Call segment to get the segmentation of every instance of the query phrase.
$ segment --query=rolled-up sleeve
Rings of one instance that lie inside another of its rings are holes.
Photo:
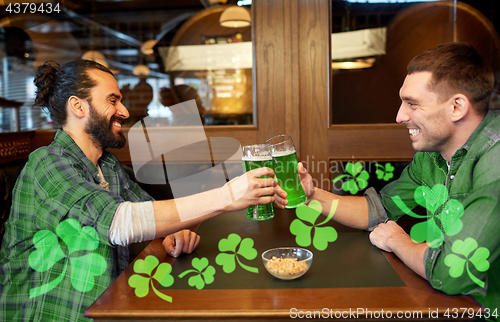
[[[366,198],[368,205],[368,209],[369,221],[368,230],[371,231],[379,224],[385,222],[388,218],[387,214],[382,204],[379,196],[374,188],[370,188],[365,191],[364,196]]]

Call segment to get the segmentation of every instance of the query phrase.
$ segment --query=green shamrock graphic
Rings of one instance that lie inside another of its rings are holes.
[[[462,275],[465,267],[468,275],[473,281],[484,289],[485,283],[472,274],[469,268],[469,262],[473,264],[477,271],[484,272],[489,269],[490,265],[487,259],[489,257],[490,253],[488,249],[483,247],[478,248],[478,244],[476,240],[472,238],[466,238],[464,241],[460,240],[455,241],[452,246],[452,252],[463,256],[458,256],[454,254],[450,254],[445,257],[444,263],[450,268],[449,272],[452,277],[456,278]],[[469,258],[469,256],[475,249],[475,251]]]
[[[359,190],[366,188],[368,184],[369,175],[367,171],[363,170],[363,166],[361,162],[354,163],[349,161],[346,166],[346,171],[350,174],[341,175],[333,179],[333,184],[340,180],[344,178],[350,178],[343,183],[342,188],[345,191],[349,191],[353,195],[357,194]]]
[[[38,231],[33,238],[34,247],[37,249],[29,255],[28,261],[30,267],[39,272],[44,272],[50,269],[57,263],[64,259],[62,272],[57,278],[45,284],[30,290],[30,298],[44,294],[55,288],[63,279],[68,268],[68,261],[71,266],[71,283],[75,289],[81,292],[89,292],[94,286],[95,282],[94,277],[103,274],[107,266],[106,262],[103,257],[99,254],[92,253],[81,256],[72,256],[72,254],[84,251],[94,251],[99,246],[99,238],[95,229],[89,226],[81,227],[78,221],[74,219],[68,219],[61,222],[56,228],[57,237],[52,231],[44,230]],[[59,236],[65,245],[66,254],[62,249],[57,236]]]
[[[426,241],[430,247],[435,248],[440,246],[444,239],[443,231],[449,236],[453,236],[459,233],[463,229],[463,224],[460,218],[464,212],[463,205],[456,199],[448,199],[448,192],[445,186],[437,183],[432,189],[424,186],[418,187],[415,191],[414,198],[417,203],[428,210],[433,215],[427,216],[421,216],[416,214],[406,206],[399,196],[391,197],[397,206],[405,213],[416,218],[426,218],[429,220],[418,223],[413,226],[410,232],[410,236],[415,242],[420,243]],[[442,207],[441,213],[437,214],[434,213]]]
[[[193,258],[192,265],[195,269],[193,270],[187,270],[183,272],[179,275],[179,278],[183,278],[185,276],[190,273],[196,273],[196,275],[190,277],[188,281],[189,286],[194,286],[199,290],[203,289],[205,285],[213,283],[214,279],[214,275],[216,272],[215,268],[209,264],[209,262],[207,258],[204,257],[200,259],[198,258]]]
[[[296,208],[296,213],[298,218],[291,222],[290,229],[291,233],[296,236],[296,240],[297,244],[303,247],[311,246],[311,232],[314,236],[312,242],[315,248],[321,251],[325,250],[327,247],[329,242],[333,242],[337,239],[338,235],[335,229],[332,226],[320,227],[332,218],[338,206],[338,200],[334,200],[327,218],[322,222],[318,224],[315,224],[317,218],[321,215],[322,207],[318,201],[314,200],[307,205],[302,205]],[[311,225],[306,225],[303,221],[307,222]]]
[[[250,238],[245,238],[242,240],[240,236],[232,232],[227,239],[221,239],[218,245],[219,251],[224,252],[233,252],[231,253],[222,253],[218,254],[215,260],[218,265],[222,266],[225,273],[230,273],[234,271],[236,267],[236,261],[244,269],[250,272],[254,273],[258,273],[258,268],[248,266],[244,264],[240,261],[240,256],[248,260],[254,260],[257,256],[257,251],[253,247],[255,242]],[[239,244],[239,247],[237,251],[236,250]]]
[[[445,186],[441,184],[437,184],[431,189],[425,186],[421,186],[416,189],[414,193],[414,198],[417,203],[428,210],[432,213],[435,213],[436,210],[448,200],[448,192]]]
[[[133,288],[135,288],[135,295],[138,297],[145,297],[149,292],[149,287],[150,285],[157,296],[166,301],[171,302],[173,298],[160,292],[156,289],[153,283],[153,279],[159,282],[161,286],[168,287],[174,283],[174,279],[170,274],[172,270],[172,266],[168,263],[163,263],[159,265],[159,261],[155,256],[149,255],[144,260],[140,259],[135,262],[133,267],[136,274],[129,277],[128,284]],[[155,275],[151,275],[155,267],[156,269]],[[145,274],[146,276],[138,275],[140,274]]]
[[[394,173],[392,172],[396,169],[389,163],[387,163],[386,162],[385,167],[377,163],[377,164],[374,165],[378,168],[376,171],[377,179],[381,180],[388,181],[394,177]]]

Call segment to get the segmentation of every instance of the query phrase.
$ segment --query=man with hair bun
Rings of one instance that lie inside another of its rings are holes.
[[[14,189],[12,206],[0,252],[0,321],[85,321],[84,312],[128,265],[128,244],[166,236],[163,243],[167,253],[175,257],[183,253],[191,253],[198,244],[200,236],[185,229],[224,212],[243,209],[253,205],[272,203],[275,199],[275,193],[286,199],[286,193],[274,182],[272,169],[263,168],[248,172],[232,180],[221,188],[174,200],[156,201],[130,179],[117,160],[106,148],[122,148],[126,142],[121,126],[130,114],[121,102],[122,96],[113,74],[105,67],[93,61],[78,60],[61,66],[48,62],[39,67],[34,82],[36,86],[35,105],[48,109],[52,119],[59,128],[52,143],[33,152],[21,173]],[[76,247],[79,258],[104,258],[105,266],[86,261],[74,262],[69,252]],[[242,198],[229,200],[226,192],[229,188]],[[179,218],[178,207],[182,208],[184,221]]]
[[[480,54],[468,43],[446,43],[430,49],[416,56],[408,65],[408,72],[399,93],[402,102],[395,121],[407,126],[413,147],[417,151],[412,161],[404,170],[400,178],[388,184],[378,193],[372,188],[368,189],[363,196],[339,196],[314,187],[311,177],[300,163],[299,173],[309,201],[318,200],[327,216],[333,200],[338,200],[337,210],[333,219],[350,227],[371,230],[370,239],[373,244],[383,250],[394,253],[410,268],[428,281],[436,289],[449,294],[472,294],[484,308],[484,317],[497,320],[500,313],[500,124],[500,111],[489,110],[489,104],[494,85],[494,74]],[[416,194],[433,205],[427,207],[427,222],[413,226],[410,236],[395,222],[417,206]]]

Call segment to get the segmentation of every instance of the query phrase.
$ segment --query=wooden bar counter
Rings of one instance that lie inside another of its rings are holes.
[[[275,218],[265,221],[253,221],[246,218],[246,211],[223,214],[201,224],[196,231],[202,237],[198,248],[191,255],[182,255],[176,260],[166,254],[159,239],[153,241],[142,252],[86,312],[86,316],[98,320],[131,320],[135,321],[152,320],[245,321],[250,320],[279,321],[310,317],[316,320],[342,319],[349,320],[403,320],[407,321],[472,320],[463,310],[480,312],[481,306],[470,296],[451,296],[435,290],[424,280],[407,267],[393,254],[384,252],[371,245],[367,232],[351,229],[331,221],[324,223],[325,217],[321,216],[312,224],[297,217],[294,210],[275,209]],[[297,246],[296,231],[289,228],[294,221],[306,231],[310,231],[310,246],[303,246],[314,253],[312,265],[305,275],[295,280],[287,281],[276,279],[267,272],[262,262],[261,255],[267,249],[285,246]],[[173,267],[168,273],[175,282],[162,278],[162,285],[154,279],[150,280],[148,293],[136,295],[135,288],[128,284],[132,275],[153,276],[163,263],[169,263]],[[148,274],[140,274],[134,262],[155,257],[160,264]],[[330,238],[325,248],[320,242],[325,235],[324,227],[329,234],[336,232],[335,238]],[[459,310],[458,319],[452,319],[454,307]],[[229,265],[227,259],[234,255],[234,265]],[[171,302],[164,300],[165,296],[170,296]],[[208,266],[199,264],[208,260]],[[156,293],[161,292],[163,298]]]

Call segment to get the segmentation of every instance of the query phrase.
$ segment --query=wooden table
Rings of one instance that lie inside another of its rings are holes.
[[[392,320],[399,316],[405,320],[460,320],[463,310],[459,311],[459,319],[452,319],[445,316],[447,310],[453,316],[452,308],[466,308],[478,312],[481,308],[471,296],[450,296],[435,290],[427,282],[412,271],[391,253],[382,252],[371,245],[366,232],[351,229],[332,222],[327,223],[335,228],[339,239],[328,244],[328,248],[323,251],[308,247],[314,254],[313,264],[308,272],[297,280],[286,282],[274,278],[265,271],[260,258],[261,250],[278,246],[296,246],[291,244],[295,239],[289,229],[290,222],[297,219],[293,210],[276,210],[275,218],[265,222],[256,222],[245,219],[245,211],[221,215],[202,224],[197,231],[201,237],[200,247],[192,254],[183,256],[176,261],[165,253],[160,240],[153,240],[135,260],[143,259],[151,255],[163,262],[172,264],[175,283],[169,288],[163,288],[156,282],[155,286],[161,293],[172,297],[172,304],[162,299],[150,288],[146,297],[137,297],[128,282],[134,271],[133,262],[86,312],[86,316],[99,320],[192,320],[235,321],[248,320],[279,321],[316,315],[316,319],[325,320],[341,317],[356,320],[386,320],[390,315]],[[259,268],[259,274],[254,274],[243,269],[237,265],[233,273],[222,272],[222,266],[217,265],[214,260],[219,240],[233,231],[243,239],[248,236],[253,238],[258,255],[252,262],[239,257],[246,265]],[[187,285],[188,277],[178,278],[178,273],[190,265],[193,258],[206,256],[216,269],[215,282],[200,290]],[[273,245],[277,240],[284,240],[282,245]],[[318,276],[325,282],[318,285]],[[275,233],[269,235],[269,229],[273,229]],[[464,313],[463,321],[469,317]]]

